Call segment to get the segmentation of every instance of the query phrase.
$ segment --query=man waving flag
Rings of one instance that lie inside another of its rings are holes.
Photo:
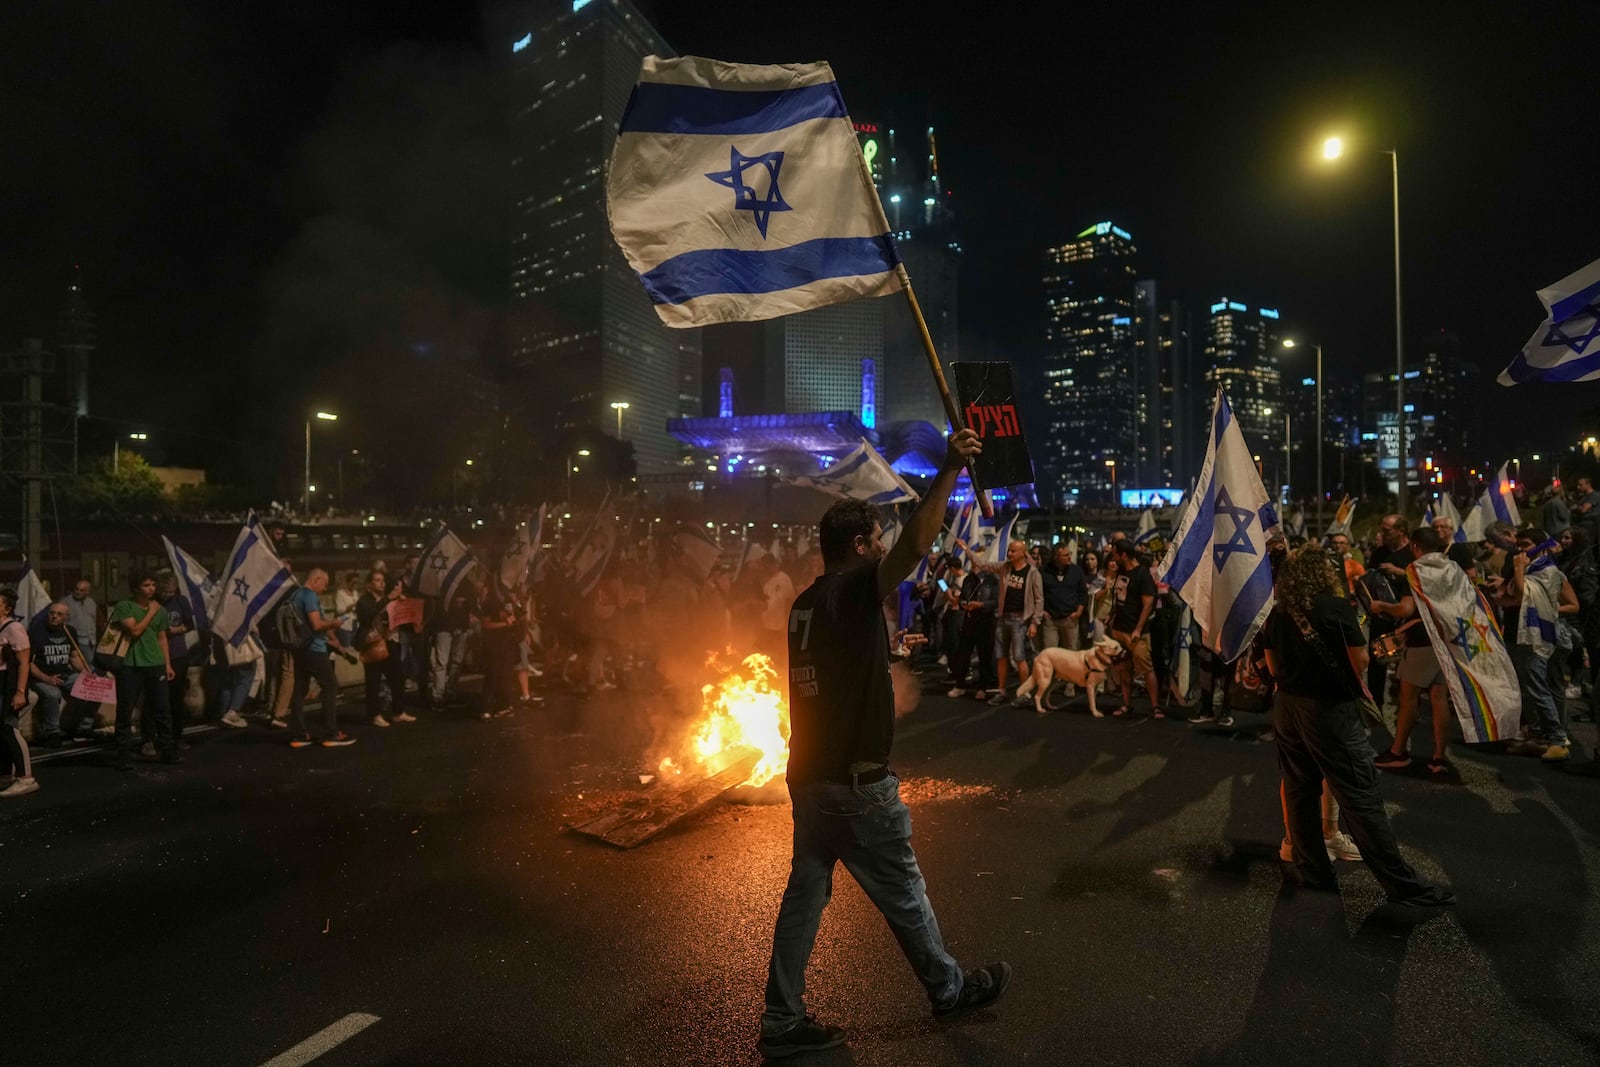
[[[883,296],[903,288],[895,270],[899,260],[834,75],[827,62],[765,66],[735,64],[697,57],[664,58],[645,57],[638,83],[622,117],[608,181],[608,208],[613,234],[667,326],[691,327],[720,322],[762,320],[866,296]]]
[[[1173,541],[1155,576],[1167,584],[1192,608],[1206,645],[1229,662],[1243,653],[1273,605],[1273,578],[1266,546],[1268,531],[1277,526],[1277,519],[1250,452],[1225,398],[1219,389],[1215,402],[1210,443],[1198,482]]]

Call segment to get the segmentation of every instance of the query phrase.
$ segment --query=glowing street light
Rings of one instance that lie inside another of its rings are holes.
[[[625,401],[611,402],[609,406],[616,412],[617,426],[617,437],[619,441],[622,439],[622,416],[624,411],[630,408],[630,403]]]
[[[313,420],[323,422],[337,422],[339,417],[336,413],[318,410],[314,414],[313,418],[308,418],[305,422],[304,503],[304,511],[308,516],[310,512],[310,498],[314,488],[311,482],[311,426]]]
[[[1324,432],[1322,391],[1323,387],[1322,348],[1321,344],[1313,344],[1316,354],[1316,368],[1315,372],[1316,386],[1316,478],[1317,510],[1316,521],[1318,530],[1322,530],[1323,506],[1323,462],[1322,451]],[[1298,343],[1292,337],[1283,339],[1282,346],[1286,349],[1294,349]],[[1337,142],[1341,151],[1342,145],[1338,138],[1329,138],[1330,143]],[[1327,145],[1324,150],[1325,158],[1334,158],[1327,155]]]
[[[1343,139],[1335,135],[1325,139],[1322,148],[1322,156],[1324,160],[1335,160],[1342,156],[1344,149]]]

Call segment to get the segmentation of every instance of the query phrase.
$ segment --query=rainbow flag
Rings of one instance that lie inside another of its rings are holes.
[[[1517,734],[1521,714],[1520,691],[1502,633],[1486,600],[1472,585],[1462,569],[1440,552],[1419,556],[1407,569],[1409,584],[1434,651],[1440,662],[1465,742],[1482,743],[1509,739]]]

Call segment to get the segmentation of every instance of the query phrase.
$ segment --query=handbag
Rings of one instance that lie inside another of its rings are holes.
[[[96,645],[93,660],[94,666],[105,671],[117,671],[123,666],[132,641],[117,620],[109,623]]]
[[[1285,604],[1285,608],[1307,642],[1329,668],[1338,674],[1341,666],[1305,616],[1296,608]],[[1356,700],[1359,711],[1369,726],[1384,725],[1380,707],[1372,696],[1365,680],[1358,675],[1346,659],[1342,667],[1349,670],[1357,682],[1362,695]]]
[[[389,658],[388,640],[374,628],[369,628],[362,636],[359,649],[359,658],[363,664],[373,664],[382,662]]]

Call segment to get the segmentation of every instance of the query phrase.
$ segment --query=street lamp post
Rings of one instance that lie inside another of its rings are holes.
[[[313,487],[311,481],[311,431],[312,419],[308,418],[305,423],[304,495],[303,502],[303,512],[308,518],[310,514],[310,499]],[[319,421],[334,422],[338,421],[338,414],[318,410],[313,417]]]
[[[1397,511],[1403,515],[1407,509],[1408,447],[1404,395],[1403,322],[1402,313],[1400,222],[1397,149],[1380,150],[1391,157],[1394,259],[1396,377],[1396,411],[1398,427],[1398,476]],[[1344,145],[1340,138],[1330,137],[1324,142],[1322,155],[1325,160],[1336,160],[1343,154]]]
[[[1292,481],[1291,474],[1291,416],[1287,406],[1283,412],[1285,424],[1284,454],[1285,458],[1282,481],[1285,490],[1284,503],[1288,503],[1290,494],[1289,489]],[[1273,414],[1273,409],[1269,407],[1262,410],[1262,414],[1270,418]]]
[[[622,439],[622,420],[623,412],[630,408],[630,403],[625,401],[610,402],[610,407],[616,412],[617,430],[617,437],[620,442]]]
[[[1110,481],[1113,499],[1112,500],[1113,506],[1117,504],[1116,491],[1116,471],[1117,461],[1113,458],[1109,458],[1104,461],[1106,466],[1110,469]]]
[[[1317,500],[1316,527],[1319,531],[1323,529],[1323,502],[1324,498],[1322,449],[1324,436],[1322,348],[1321,344],[1313,344],[1316,354],[1315,378],[1316,398],[1316,447],[1315,454],[1316,470],[1315,485]],[[1296,345],[1294,338],[1286,338],[1282,343],[1284,348],[1293,349]]]

